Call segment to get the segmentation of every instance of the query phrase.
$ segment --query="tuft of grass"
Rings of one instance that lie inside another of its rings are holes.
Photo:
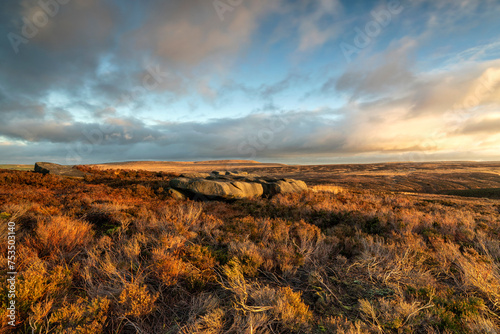
[[[86,247],[92,240],[94,233],[90,224],[84,221],[78,220],[65,216],[56,216],[50,218],[46,221],[39,222],[36,229],[36,242],[35,247],[39,249],[42,254],[58,253],[70,258]]]

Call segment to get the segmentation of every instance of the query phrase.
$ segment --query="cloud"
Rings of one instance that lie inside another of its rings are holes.
[[[248,45],[260,19],[272,12],[277,5],[261,0],[245,2],[226,15],[226,20],[221,22],[211,1],[192,0],[180,2],[168,2],[156,0],[147,1],[139,5],[131,3],[124,4],[111,0],[74,0],[58,7],[56,14],[48,18],[47,23],[35,28],[37,32],[24,44],[19,45],[19,51],[16,55],[7,38],[1,41],[0,86],[3,92],[15,101],[27,96],[32,100],[38,101],[46,99],[53,92],[66,96],[68,100],[85,100],[104,108],[111,106],[116,107],[125,95],[130,95],[144,88],[144,82],[151,73],[150,68],[156,68],[162,75],[161,80],[144,94],[137,94],[132,102],[145,103],[152,97],[160,98],[167,103],[186,96],[202,97],[211,101],[218,95],[211,81],[214,75],[220,76],[230,71],[237,56]],[[27,0],[18,3],[4,2],[0,5],[0,34],[15,33],[21,36],[26,19],[33,25],[40,13],[46,16],[37,0]]]
[[[340,162],[350,156],[352,161],[389,160],[393,161],[438,158],[463,157],[463,147],[476,147],[475,151],[466,155],[469,159],[489,153],[498,142],[486,142],[493,135],[498,135],[498,116],[491,115],[482,119],[470,120],[462,124],[461,131],[450,131],[439,118],[428,115],[409,120],[401,117],[405,112],[404,108],[394,108],[388,111],[379,106],[358,105],[358,110],[343,108],[339,109],[293,110],[269,113],[262,112],[236,118],[219,118],[206,122],[163,122],[147,125],[136,119],[114,118],[106,120],[105,126],[98,124],[47,122],[42,123],[15,121],[0,129],[1,133],[12,141],[16,139],[31,140],[29,145],[17,146],[17,151],[6,149],[6,158],[25,152],[27,156],[40,156],[31,147],[44,147],[40,152],[46,152],[47,156],[57,156],[58,162],[69,156],[68,163],[83,163],[103,161],[118,161],[144,159],[171,160],[228,159],[233,158],[282,161],[292,161],[296,159],[303,161],[327,161],[327,157],[336,157]],[[60,152],[48,152],[49,148],[60,147]],[[483,138],[479,144],[477,134],[482,134]],[[371,119],[365,116],[373,113]],[[61,151],[61,143],[65,145]]]
[[[228,57],[237,54],[248,42],[257,26],[259,18],[273,9],[275,5],[263,0],[244,2],[225,15],[225,20],[221,22],[212,1],[190,0],[181,2],[151,1],[146,9],[148,18],[145,24],[132,33],[132,47],[142,49],[153,50],[155,55],[173,64],[191,66],[198,66],[209,59],[216,62],[218,58],[222,62],[217,66],[225,66],[224,62],[230,62]]]
[[[491,135],[495,135],[500,136],[500,111],[491,114],[486,117],[482,117],[478,119],[473,119],[464,124],[458,133],[463,134],[474,134]]]
[[[16,120],[0,125],[0,134],[12,140],[28,141],[32,145],[44,143],[49,146],[56,144],[67,144],[66,152],[59,152],[63,156],[78,151],[82,144],[90,147],[78,153],[79,157],[86,162],[95,158],[94,152],[108,152],[112,157],[117,146],[126,146],[130,151],[135,151],[137,147],[147,147],[149,151],[140,154],[174,159],[185,158],[247,158],[279,156],[307,155],[341,149],[344,138],[339,124],[340,114],[339,110],[322,109],[310,111],[305,110],[284,112],[276,114],[258,113],[237,118],[219,118],[205,123],[191,122],[165,122],[147,126],[139,120],[130,118],[107,118],[104,124],[74,122],[46,121],[42,123],[32,120]],[[332,132],[333,127],[338,127],[337,132]]]
[[[379,159],[383,156],[388,160],[407,159],[424,154],[426,158],[435,157],[446,157],[454,151],[457,157],[462,147],[476,147],[475,153],[470,153],[470,157],[488,153],[497,143],[492,138],[498,134],[499,105],[497,76],[499,65],[498,61],[470,64],[466,67],[418,73],[409,70],[408,81],[402,84],[390,76],[380,76],[378,88],[368,79],[394,59],[386,56],[387,62],[381,62],[370,70],[367,76],[352,76],[353,80],[343,90],[350,94],[346,105],[336,109],[327,108],[280,111],[279,106],[269,105],[249,115],[232,118],[217,117],[205,122],[160,122],[145,124],[141,119],[120,116],[113,108],[95,109],[95,116],[105,123],[53,120],[53,115],[65,111],[33,105],[30,110],[24,105],[18,105],[25,113],[23,117],[17,114],[13,105],[12,114],[0,126],[0,134],[12,141],[28,141],[32,145],[45,143],[49,146],[59,143],[69,145],[64,152],[78,151],[79,143],[92,146],[91,153],[79,152],[77,158],[84,162],[98,161],[100,157],[113,160],[136,159],[179,159],[244,158],[261,160],[274,159],[284,161],[296,157],[315,159],[327,156],[345,157],[350,156]],[[272,96],[299,79],[292,74],[274,83],[254,88],[252,94],[263,96]],[[462,105],[467,92],[474,92],[481,82],[486,82],[491,89],[485,91],[478,103],[459,109],[452,109],[457,105]],[[123,155],[115,154],[116,150],[128,152]],[[38,114],[44,121],[33,119]],[[484,139],[478,142],[478,134]],[[390,56],[398,52],[389,51]],[[400,94],[393,94],[396,88]]]
[[[450,56],[446,63],[452,66],[456,64],[471,61],[480,61],[486,59],[498,58],[500,55],[500,41],[494,41],[490,43],[477,45]]]
[[[281,79],[274,82],[262,84],[255,86],[251,86],[247,84],[229,80],[221,90],[220,95],[226,95],[235,92],[243,92],[246,96],[269,102],[271,101],[280,94],[300,83],[304,84],[311,80],[310,75],[298,72],[297,70],[289,73]]]
[[[10,95],[20,90],[34,99],[39,97],[54,89],[64,89],[77,87],[93,77],[101,55],[109,46],[114,44],[114,36],[119,26],[116,14],[116,7],[109,1],[93,1],[74,0],[65,5],[60,5],[58,10],[53,17],[48,16],[41,8],[38,1],[32,0],[17,2],[16,6],[2,3],[0,33],[4,36],[11,33],[24,37],[23,32],[29,26],[33,31],[29,36],[26,43],[19,45],[17,54],[7,38],[2,40],[2,47],[0,52],[3,60],[0,65],[0,69],[3,74],[3,85]],[[37,18],[45,15],[46,24],[36,24]]]
[[[500,94],[499,40],[487,34],[487,28],[474,33],[480,40],[466,38],[468,31],[493,22],[500,10],[496,1],[460,0],[416,0],[409,3],[397,24],[392,24],[350,64],[345,64],[337,44],[340,28],[353,25],[369,16],[370,9],[337,0],[303,1],[242,1],[220,19],[212,1],[188,0],[179,2],[154,0],[124,3],[114,0],[73,0],[64,5],[15,53],[7,38],[0,40],[0,135],[4,140],[2,150],[6,157],[64,157],[75,152],[85,161],[137,159],[177,159],[224,158],[289,159],[356,156],[393,157],[410,152],[432,152],[432,157],[464,156],[458,153],[490,155],[498,145]],[[36,0],[0,2],[0,35],[23,32],[24,18],[31,20],[40,15],[40,2]],[[202,117],[188,115],[195,107]],[[164,117],[164,110],[182,110]],[[289,60],[298,54],[301,61]],[[280,103],[288,105],[284,111]]]
[[[111,1],[85,0],[71,0],[67,4],[63,4],[53,8],[40,5],[49,2],[33,0],[25,0],[21,2],[21,8],[20,15],[32,22],[38,31],[35,36],[30,41],[52,52],[65,52],[77,49],[84,49],[99,50],[104,48],[112,39],[120,22],[119,11],[115,4]],[[39,25],[38,22],[44,13],[47,17],[47,23]]]
[[[44,142],[57,143],[90,142],[101,145],[105,142],[108,143],[121,145],[134,144],[146,141],[151,141],[160,140],[165,136],[161,132],[152,128],[148,128],[142,121],[130,118],[126,119],[122,118],[108,118],[102,123],[88,123],[68,121],[64,122],[60,119],[54,120],[46,120],[42,122],[35,119],[21,119],[14,120],[0,124],[0,134],[5,137],[17,140],[21,140],[29,142]]]
[[[429,12],[427,24],[428,28],[434,29],[438,28],[451,29],[459,22],[462,21],[470,15],[470,13],[484,13],[487,11],[498,11],[498,3],[494,0],[434,0],[417,0],[412,2],[412,6],[426,6],[432,8],[427,12]]]
[[[500,128],[498,123],[500,106],[500,60],[466,61],[427,71],[417,71],[414,54],[418,49],[418,42],[405,38],[397,43],[393,43],[393,47],[368,57],[364,56],[355,64],[350,65],[341,75],[328,78],[318,90],[322,96],[342,92],[346,102],[344,107],[346,134],[341,152],[349,151],[355,154],[373,154],[377,152],[385,154],[401,154],[415,152],[431,152],[438,155],[447,152],[458,152],[466,147],[475,148],[476,153],[469,153],[471,157],[483,153],[500,144]]]
[[[314,8],[307,14],[302,16],[298,24],[299,41],[298,50],[302,52],[309,51],[323,45],[338,35],[339,31],[339,26],[333,23],[341,16],[343,7],[340,1],[336,0],[321,0],[317,1],[308,1],[306,7],[310,6]]]
[[[361,60],[349,68],[336,82],[330,79],[323,85],[322,89],[323,93],[327,93],[333,88],[338,91],[345,91],[352,92],[352,97],[356,98],[362,95],[369,95],[393,93],[405,88],[416,79],[411,69],[413,65],[410,54],[416,49],[416,42],[412,40],[404,40],[399,46],[389,50]]]

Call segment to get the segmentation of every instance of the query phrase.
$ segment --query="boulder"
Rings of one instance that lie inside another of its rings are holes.
[[[279,179],[268,177],[262,177],[257,175],[234,173],[226,173],[224,174],[211,172],[210,176],[204,178],[196,177],[192,178],[186,177],[180,177],[171,180],[169,184],[170,187],[190,196],[196,198],[202,198],[213,199],[217,198],[224,199],[233,199],[252,198],[264,196],[269,197],[278,194],[284,194],[304,191],[308,189],[306,184],[302,181],[290,179]],[[182,176],[187,176],[187,173]]]
[[[257,183],[231,182],[224,180],[219,180],[199,179],[178,178],[170,180],[170,187],[189,193],[193,196],[198,196],[205,197],[210,199],[214,198],[233,199],[252,198],[262,196],[263,192],[263,186]]]
[[[263,188],[262,184],[251,182],[246,182],[234,181],[230,183],[234,187],[240,190],[242,194],[242,198],[252,198],[259,197],[263,195]]]
[[[49,174],[51,165],[55,165],[54,164],[41,162],[37,162],[36,164],[35,162],[34,170],[35,172],[45,174]]]
[[[278,194],[284,194],[300,192],[308,190],[306,183],[302,181],[298,180],[288,179],[281,179],[283,180],[278,180],[274,182],[265,182],[265,194],[271,196]]]
[[[43,162],[37,162],[34,167],[34,171],[39,173],[57,175],[69,177],[82,178],[85,176],[85,173],[75,168],[75,166],[65,165],[61,165],[53,163]]]
[[[191,180],[190,178],[184,177],[178,177],[180,178],[175,178],[171,180],[170,179],[169,186],[175,189],[187,189],[188,185]]]

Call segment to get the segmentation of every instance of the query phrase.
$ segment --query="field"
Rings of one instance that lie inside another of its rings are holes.
[[[33,171],[33,165],[14,164],[0,164],[0,169],[15,170]]]
[[[227,161],[203,163],[128,163],[79,167],[89,174],[82,180],[0,168],[0,232],[2,240],[7,240],[8,221],[16,222],[17,328],[20,333],[409,333],[499,333],[500,323],[500,163],[450,163],[302,166]],[[198,202],[172,200],[166,191],[168,181],[182,172],[220,170],[235,169],[304,180],[312,187],[308,192],[252,200]],[[9,332],[7,313],[7,287],[4,283],[1,292],[2,332]],[[6,264],[7,242],[0,243],[2,261]],[[7,271],[3,265],[0,273],[5,283]]]

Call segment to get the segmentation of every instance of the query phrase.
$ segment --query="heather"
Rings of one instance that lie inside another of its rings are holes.
[[[7,222],[16,221],[18,270],[18,331],[25,333],[235,333],[494,333],[500,331],[500,201],[439,195],[397,193],[322,184],[302,193],[233,201],[176,201],[165,191],[169,180],[179,175],[173,173],[119,170],[107,171],[81,167],[88,175],[81,180],[21,171],[0,170],[0,235],[6,240]],[[0,291],[1,313],[6,313],[6,285]],[[3,241],[0,254],[5,264],[7,249]],[[8,332],[7,318],[1,315],[3,332]]]

